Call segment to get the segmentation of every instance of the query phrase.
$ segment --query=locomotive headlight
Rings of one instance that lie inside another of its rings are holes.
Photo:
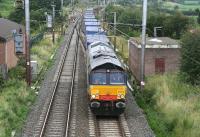
[[[97,94],[92,94],[91,97],[93,99],[95,99],[99,97],[99,96],[98,92]]]
[[[92,95],[91,98],[94,99],[96,98],[96,95]]]
[[[118,94],[118,98],[120,99],[124,99],[126,97],[122,94]]]
[[[126,97],[124,95],[120,95],[120,98],[124,99]]]

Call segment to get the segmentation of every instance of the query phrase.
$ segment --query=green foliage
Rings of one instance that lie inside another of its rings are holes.
[[[3,88],[5,81],[3,77],[3,75],[0,71],[0,93],[2,88]]]
[[[165,29],[164,25],[166,18],[169,18],[163,13],[158,14],[155,12],[151,12],[148,14],[147,25],[147,32],[148,36],[153,36],[153,33],[154,27],[162,27],[164,28],[160,31],[157,31],[157,36],[163,36],[163,29]],[[165,34],[164,35],[165,37]]]
[[[200,87],[196,86],[196,87],[185,83],[180,81],[178,76],[175,74],[167,74],[163,75],[157,75],[148,77],[145,88],[144,93],[136,89],[135,91],[136,101],[144,111],[147,116],[148,121],[151,127],[155,131],[156,136],[161,137],[175,137],[179,136],[184,137],[195,137],[200,136],[199,128],[200,120],[199,114],[200,110],[200,105],[199,107],[200,99],[199,95],[200,93]]]
[[[0,17],[6,17],[4,18],[8,17],[8,16],[13,10],[13,0],[0,0]]]
[[[185,81],[195,85],[200,85],[200,30],[196,30],[192,32],[189,32],[183,36],[183,37],[181,40],[182,45],[181,52],[181,73],[182,77]]]
[[[52,14],[52,6],[50,6],[54,3],[56,6],[55,8],[56,12],[55,14],[56,20],[59,20],[60,16],[60,12],[58,12],[60,9],[61,2],[60,0],[56,1],[48,0],[30,0],[30,9],[31,23],[31,30],[34,31],[39,29],[39,26],[45,25],[46,18],[45,16],[45,12],[49,13],[47,14]],[[10,13],[9,18],[9,19],[14,21],[18,23],[25,24],[24,21],[24,10],[25,9],[15,8],[13,12]],[[64,2],[67,3],[70,1],[68,0]]]
[[[196,8],[199,8],[199,3],[198,5],[196,0],[196,3],[184,4],[186,3],[179,3],[172,1],[174,2],[161,2],[163,3],[162,6],[163,9],[167,9],[173,11],[175,7],[177,7],[178,6],[180,11],[185,11],[183,12],[187,11],[191,11],[194,12]]]
[[[26,68],[25,64],[26,62],[24,58],[19,58],[19,59],[18,63],[16,67],[10,69],[8,75],[9,73],[9,78],[13,79],[17,79],[21,80],[25,79],[25,66]]]
[[[11,13],[8,18],[13,21],[21,24],[25,24],[24,21],[25,17],[24,10],[22,9],[16,9],[12,12]]]
[[[165,36],[171,37],[174,38],[179,39],[184,32],[185,31],[186,31],[190,23],[189,20],[190,19],[179,12],[178,11],[175,15],[167,16],[167,19],[165,19],[164,23],[163,27],[164,25],[164,32]]]
[[[32,104],[35,98],[34,92],[31,92],[29,88],[27,86],[26,88],[26,83],[24,81],[20,81],[16,79],[11,79],[13,80],[9,80],[6,82],[4,87],[0,93],[0,137],[7,137],[11,136],[11,132],[14,130],[19,130],[22,126],[23,125],[29,110],[30,105]]]
[[[158,26],[162,27],[162,31],[158,31],[158,36],[166,36],[171,37],[177,39],[179,39],[183,33],[187,30],[189,26],[193,25],[193,23],[190,19],[189,17],[185,16],[181,13],[177,12],[173,15],[168,15],[165,13],[159,12],[153,9],[148,10],[147,28],[147,32],[148,36],[153,36],[154,27],[158,27]],[[125,6],[127,7],[117,6],[113,6],[111,5],[106,8],[107,18],[107,22],[113,22],[113,12],[117,12],[117,22],[127,24],[137,25],[141,25],[142,19],[142,13],[140,8],[136,7],[131,7]],[[137,32],[141,32],[141,27],[136,27],[124,25],[118,25],[117,28],[118,29],[127,34],[131,36],[137,36]]]
[[[141,29],[139,28],[134,28],[134,27],[129,25],[125,25],[126,24],[136,25],[140,23],[141,23],[141,12],[139,8],[136,7],[132,8],[134,7],[125,6],[127,7],[118,6],[109,5],[106,9],[106,21],[110,23],[113,23],[114,18],[113,13],[114,12],[118,13],[117,14],[117,22],[122,23],[124,23],[124,25],[123,25],[117,25],[117,29],[118,29],[123,32],[129,35],[130,36],[135,36],[139,34],[137,32]],[[118,36],[121,33],[117,31]]]
[[[200,11],[199,11],[197,19],[198,24],[200,24]]]

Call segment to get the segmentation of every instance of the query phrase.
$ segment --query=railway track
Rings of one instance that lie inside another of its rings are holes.
[[[110,117],[100,116],[94,116],[91,112],[89,108],[89,136],[92,137],[131,137],[131,133],[130,132],[126,121],[124,115],[113,117],[114,116]]]
[[[77,20],[69,34],[69,38],[67,42],[66,47],[64,50],[62,59],[59,64],[59,68],[57,73],[55,75],[53,82],[55,85],[53,89],[53,94],[51,95],[49,103],[47,108],[48,108],[44,115],[39,119],[41,119],[40,123],[41,127],[36,136],[41,137],[68,137],[71,114],[73,99],[73,92],[75,84],[76,78],[77,80],[76,73],[76,69],[78,53],[79,38],[80,24],[80,20]]]

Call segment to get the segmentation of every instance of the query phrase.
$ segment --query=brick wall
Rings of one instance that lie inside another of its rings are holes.
[[[18,59],[18,55],[16,55],[15,50],[14,41],[11,37],[10,39],[7,39],[7,41],[3,43],[4,42],[0,42],[0,64],[6,64],[8,69],[9,69],[16,66],[17,64]],[[25,54],[25,41],[24,39],[23,50]]]
[[[146,55],[145,58],[145,75],[150,75],[155,74],[155,59],[158,58],[164,58],[165,62],[165,72],[174,72],[179,70],[180,60],[180,52],[178,48],[164,48],[156,49],[152,49],[148,48],[150,49],[146,49],[145,54]]]
[[[138,80],[140,77],[140,49],[138,49],[132,41],[129,41],[129,67],[134,75],[135,75],[135,76]]]
[[[6,44],[6,63],[8,68],[11,68],[16,66],[18,59],[18,58],[15,53],[14,41],[11,39],[7,41]]]
[[[5,45],[3,41],[0,41],[0,64],[5,64]]]
[[[178,48],[149,48],[145,50],[145,76],[147,76],[155,74],[155,59],[158,58],[164,58],[165,60],[165,72],[174,72],[179,70],[180,62],[180,49]],[[136,47],[134,42],[130,41],[129,54],[129,66],[132,72],[139,81],[140,79],[140,63],[141,53],[140,55],[141,49]]]

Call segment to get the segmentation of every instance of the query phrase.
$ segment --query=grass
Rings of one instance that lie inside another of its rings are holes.
[[[180,4],[172,2],[163,2],[163,7],[170,10],[174,10],[174,7],[177,6],[179,7],[179,10],[183,11],[194,10],[200,7],[199,4],[192,4],[188,5],[184,4]]]
[[[136,99],[139,105],[143,108],[148,120],[151,127],[155,131],[156,136],[161,137],[165,136],[176,137],[196,137],[200,136],[200,132],[199,128],[200,122],[200,114],[199,116],[200,110],[200,87],[195,87],[191,85],[181,82],[176,74],[167,74],[161,75],[152,76],[147,79],[147,83],[145,89],[143,93],[139,92],[136,93]]]
[[[197,4],[198,6],[199,2],[200,1],[195,0],[197,1],[193,0],[195,1],[187,0],[189,1],[184,1],[184,4],[188,4],[189,5],[194,4],[192,5]]]
[[[44,39],[40,42],[36,44],[35,44],[31,50],[31,54],[32,54],[31,56],[32,60],[36,60],[38,64],[39,70],[40,71],[44,68],[46,68],[47,69],[51,63],[52,62],[52,58],[51,58],[54,54],[59,45],[60,45],[61,41],[63,41],[63,38],[59,38],[54,45],[53,43],[52,45],[51,39],[52,38],[48,37]]]
[[[26,118],[28,114],[30,107],[33,103],[35,101],[36,95],[35,97],[35,92],[29,88],[24,80],[24,74],[25,72],[22,66],[18,66],[10,70],[9,73],[10,79],[2,84],[0,86],[0,137],[7,137],[11,136],[11,134],[15,132],[16,133],[20,132]],[[52,60],[52,53],[53,55],[63,39],[62,38],[58,38],[55,45],[53,45],[50,38],[48,37],[39,42],[40,43],[35,44],[31,50],[31,53],[35,55],[31,56],[32,60],[37,60],[39,64],[39,69],[41,69],[39,77],[35,80],[40,81],[43,79],[43,78],[47,69],[48,68],[49,68],[53,61]],[[21,62],[23,62],[22,59]]]
[[[128,49],[128,40],[121,36],[116,36],[116,47],[117,51],[124,59],[128,59],[129,54]],[[115,44],[115,39],[114,41],[115,38],[114,37],[110,37],[111,42],[114,44]]]
[[[14,8],[13,7],[14,4],[12,3],[15,1],[11,0],[1,0],[0,3],[0,14],[4,17],[8,17],[11,12],[12,12]]]
[[[0,93],[0,137],[7,137],[11,136],[11,132],[19,130],[24,123],[25,120],[29,110],[30,105],[32,104],[35,98],[34,92],[33,92],[26,86],[26,82],[24,81],[20,81],[16,79],[12,79],[8,80],[2,89]]]

